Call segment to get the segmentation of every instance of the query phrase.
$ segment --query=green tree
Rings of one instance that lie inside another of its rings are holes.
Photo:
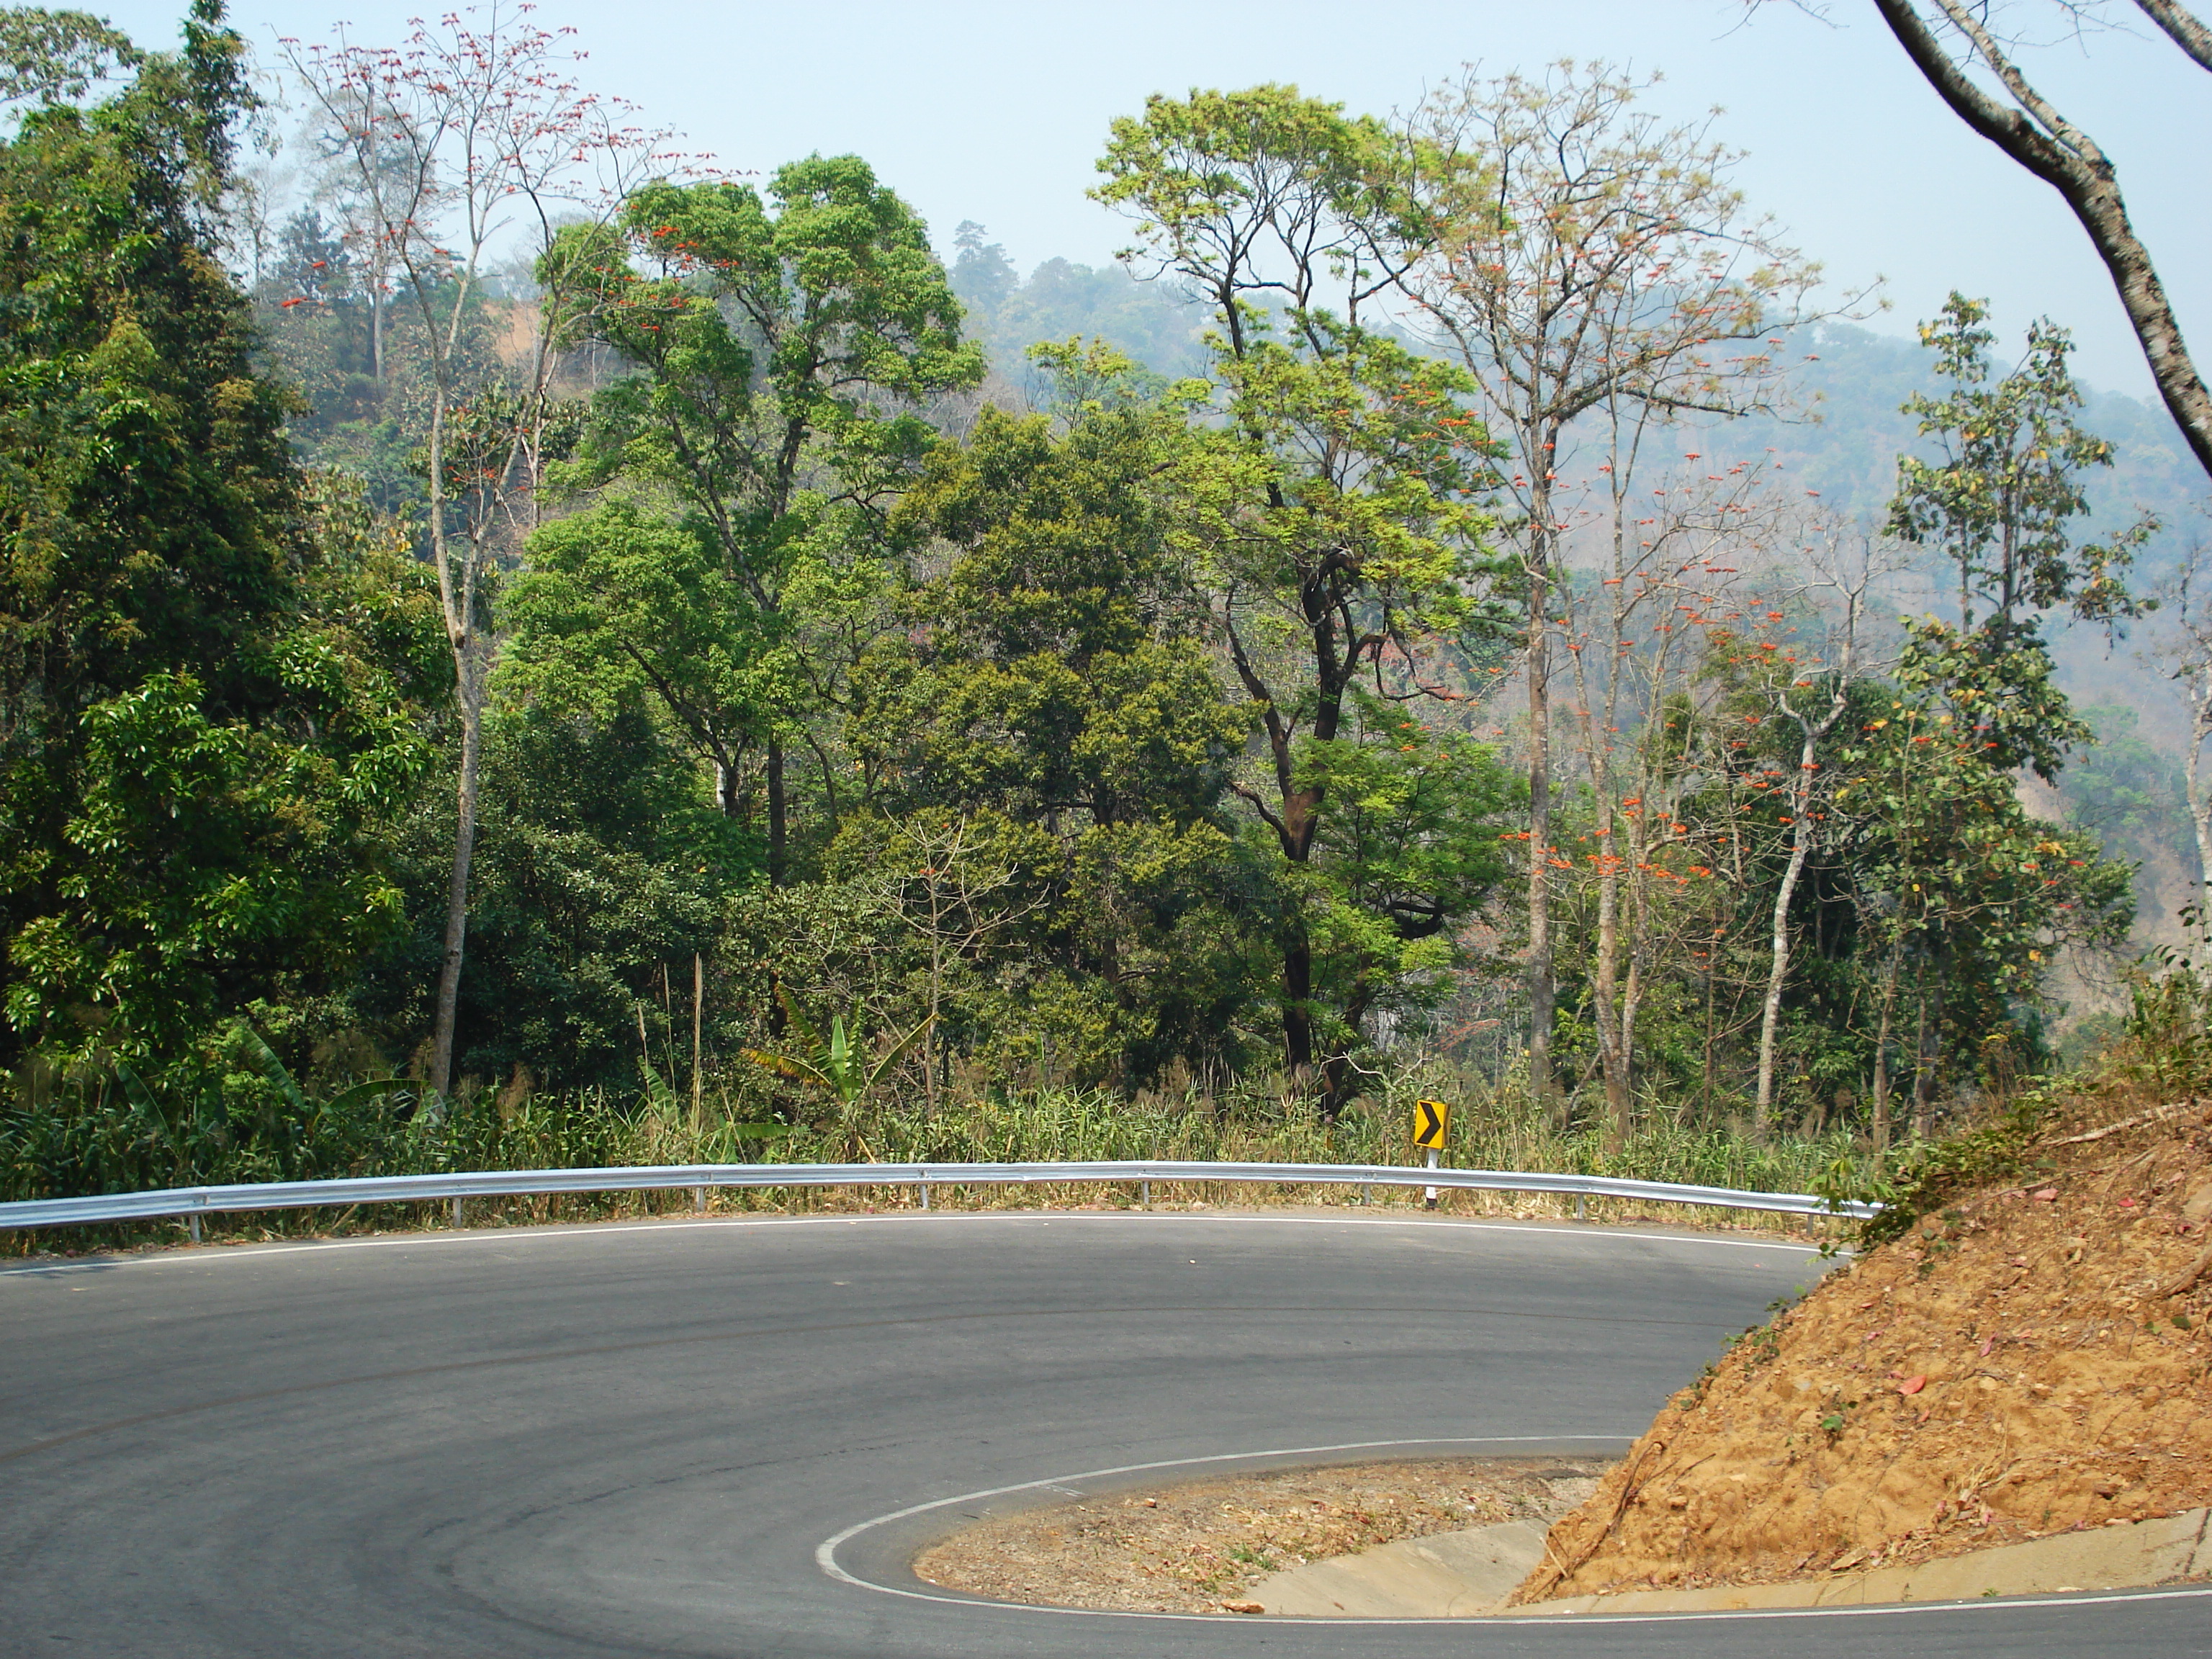
[[[682,1077],[688,1063],[688,1012],[695,958],[714,963],[725,948],[724,905],[760,872],[759,839],[714,810],[689,756],[641,697],[596,708],[529,698],[520,677],[502,672],[486,729],[485,817],[472,908],[471,969],[458,1006],[455,1075],[565,1090],[635,1088],[642,1056],[663,1076]],[[356,1000],[370,1030],[403,1054],[425,1030],[442,912],[441,846],[450,848],[452,801],[430,800],[399,837],[403,878],[417,924],[410,940],[373,963]],[[652,1041],[641,1057],[637,1026],[642,1011]]]
[[[2108,626],[2137,610],[2122,580],[2136,549],[2156,527],[2148,518],[2094,543],[2076,543],[2069,522],[2088,509],[2077,475],[2112,463],[2112,447],[2074,422],[2081,398],[2066,366],[2070,338],[2045,320],[2031,326],[2022,365],[1991,382],[1985,305],[1955,294],[1921,335],[1953,389],[1944,397],[1914,396],[1905,405],[1938,454],[1901,457],[1889,526],[1896,535],[1940,551],[1953,568],[1959,616],[1908,619],[1895,678],[1902,696],[1869,731],[1852,789],[1881,827],[1865,863],[1883,938],[1876,1084],[1877,1139],[1886,1132],[1889,1028],[1908,963],[1913,975],[1915,1130],[1924,1129],[1936,1082],[1962,1034],[1998,1030],[2014,1007],[2033,1003],[2050,951],[2059,941],[2117,939],[2133,914],[2126,866],[2097,858],[2094,838],[2033,820],[2019,805],[2011,781],[2021,767],[2052,781],[2070,746],[2091,738],[2055,679],[2040,617],[2057,605]]]
[[[636,371],[599,395],[582,455],[564,482],[584,489],[636,490],[667,500],[676,537],[654,543],[684,568],[665,580],[651,573],[651,558],[562,559],[571,580],[611,617],[665,602],[725,612],[678,623],[687,637],[748,638],[744,672],[722,651],[708,683],[655,684],[674,721],[720,772],[721,799],[736,809],[738,750],[757,743],[763,761],[769,872],[779,882],[788,876],[786,750],[832,686],[824,682],[841,650],[808,629],[819,618],[829,629],[875,586],[881,514],[935,442],[922,401],[981,378],[980,352],[960,340],[960,313],[917,216],[857,157],[812,157],[780,168],[765,193],[738,184],[654,185],[635,192],[623,211],[624,240],[581,229],[565,234],[539,267],[549,280],[571,270],[597,278],[599,298],[573,327],[617,351]],[[602,520],[640,550],[641,517]],[[604,584],[627,580],[653,588],[653,599]],[[632,256],[658,269],[648,279],[632,267]]]
[[[1329,804],[1316,832],[1313,856],[1293,877],[1302,889],[1320,1000],[1338,1024],[1328,1032],[1327,1086],[1339,1101],[1353,1093],[1352,1056],[1384,1020],[1399,1026],[1441,1002],[1461,962],[1455,923],[1479,912],[1512,872],[1501,828],[1525,806],[1525,787],[1486,747],[1455,732],[1431,730],[1395,703],[1357,692],[1351,740],[1306,742],[1301,748],[1297,776]]]
[[[1496,568],[1481,540],[1490,521],[1480,501],[1492,483],[1488,439],[1458,402],[1473,386],[1466,371],[1411,351],[1364,322],[1428,234],[1403,185],[1418,155],[1377,123],[1276,85],[1149,101],[1144,117],[1116,121],[1094,196],[1134,219],[1144,256],[1204,293],[1215,306],[1218,422],[1182,468],[1192,549],[1216,634],[1265,733],[1265,769],[1235,786],[1265,826],[1291,888],[1305,896],[1330,805],[1330,782],[1352,765],[1333,754],[1377,738],[1358,717],[1353,687],[1371,676],[1384,695],[1415,699],[1435,687],[1422,668],[1484,623],[1477,597]],[[1325,1004],[1316,979],[1312,902],[1286,908],[1279,932],[1284,1059],[1292,1075],[1319,1073],[1322,1112],[1332,1120],[1348,1099],[1352,1004]]]
[[[649,701],[686,750],[712,768],[715,805],[733,821],[740,816],[739,767],[744,750],[763,738],[771,702],[769,629],[749,592],[731,583],[718,547],[692,525],[653,514],[635,499],[622,497],[543,527],[532,541],[532,568],[513,582],[503,611],[514,635],[508,665],[517,693],[599,717]]]
[[[2094,745],[2070,758],[2062,782],[2069,822],[2094,834],[2107,854],[2124,854],[2140,864],[2169,853],[2188,866],[2194,848],[2185,773],[2181,764],[2140,735],[2140,711],[2130,705],[2100,705],[2076,711],[2094,734]]]
[[[2038,821],[2021,805],[2013,769],[1990,759],[1972,720],[1942,707],[1929,681],[1908,671],[1899,677],[1902,691],[1844,748],[1836,806],[1849,820],[1844,841],[1859,901],[1875,1006],[1874,1134],[1878,1146],[1887,1144],[1897,1048],[1907,1053],[1916,1133],[1925,1133],[1937,1085],[1948,1078],[1973,1075],[1986,1043],[2008,1034],[2032,1056],[2043,980],[2057,952],[2071,944],[2112,945],[2124,936],[2133,913],[2127,865],[2100,858],[2094,836]],[[1942,688],[1955,694],[1977,689],[1952,678]]]
[[[945,1040],[1083,1084],[1142,1082],[1176,1058],[1195,1068],[1232,1062],[1252,1001],[1252,951],[1273,898],[1223,806],[1249,716],[1218,685],[1200,632],[1206,618],[1172,543],[1174,462],[1191,441],[1180,409],[1109,394],[1078,408],[1067,427],[986,409],[963,448],[943,447],[897,510],[898,523],[953,550],[945,574],[910,596],[908,629],[887,633],[864,661],[848,730],[874,807],[890,821],[856,820],[840,840],[841,863],[875,870],[929,950],[930,1006],[940,1006],[948,974],[960,993]],[[1111,353],[1068,348],[1040,354],[1060,378],[1109,388],[1129,372]]]
[[[1922,342],[1935,352],[1936,372],[1954,387],[1941,398],[1917,393],[1904,406],[1939,452],[1935,459],[1901,456],[1888,526],[1895,535],[1939,551],[1954,569],[1960,634],[1983,633],[1990,653],[2037,644],[2036,617],[2063,604],[2080,619],[2109,624],[2136,613],[2123,578],[2138,548],[2158,526],[2148,516],[2095,542],[2076,543],[2069,521],[2089,511],[2079,475],[2114,463],[2113,446],[2078,427],[2072,416],[2082,401],[2067,366],[2071,336],[2044,319],[2030,325],[2023,362],[1992,384],[1986,303],[1953,293],[1937,321],[1922,326]],[[2047,775],[2050,753],[2037,748],[2028,758]]]
[[[229,162],[228,126],[245,102],[241,46],[212,0],[199,0],[176,55],[143,55],[128,87],[86,109],[49,100],[0,149],[0,513],[9,551],[0,574],[0,931],[5,941],[3,1066],[34,1048],[172,1058],[250,1001],[339,983],[351,962],[398,925],[398,896],[377,843],[421,774],[426,756],[403,694],[407,619],[359,584],[360,565],[304,490],[284,441],[283,397],[252,371],[251,312],[215,258],[208,225]],[[65,51],[42,84],[56,96],[82,83]],[[117,50],[54,15],[65,36]]]

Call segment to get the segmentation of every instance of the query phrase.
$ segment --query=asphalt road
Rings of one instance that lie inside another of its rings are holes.
[[[2145,1595],[1879,1613],[1487,1625],[1164,1617],[1015,1608],[934,1594],[903,1570],[914,1544],[982,1511],[1161,1477],[1136,1465],[1229,1466],[1436,1449],[1562,1450],[1620,1444],[1736,1330],[1819,1271],[1808,1252],[1735,1240],[1429,1220],[1096,1213],[668,1223],[206,1250],[0,1273],[0,1654],[161,1659],[570,1659],[570,1656],[1679,1656],[1715,1659],[1835,1647],[1881,1654],[2212,1654],[2212,1598]]]

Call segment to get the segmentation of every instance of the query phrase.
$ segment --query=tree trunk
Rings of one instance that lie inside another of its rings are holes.
[[[489,673],[489,653],[481,639],[471,638],[457,654],[457,695],[460,707],[462,737],[455,839],[449,884],[447,915],[434,1014],[433,1048],[428,1082],[432,1096],[441,1102],[449,1093],[454,1048],[459,987],[464,960],[468,916],[470,877],[477,814],[483,708]]]
[[[434,386],[428,446],[428,520],[443,620],[456,671],[456,695],[462,734],[455,841],[449,884],[447,918],[434,1004],[429,1085],[432,1099],[442,1104],[450,1090],[459,980],[465,955],[470,874],[477,817],[483,701],[489,677],[485,649],[476,627],[476,549],[467,544],[466,562],[456,583],[446,514],[444,451],[448,403],[442,365]]]
[[[1700,1121],[1711,1112],[1716,1081],[1717,995],[1722,941],[1717,938],[1711,938],[1705,955],[1706,959],[1703,1058],[1700,1091]]]
[[[1920,1000],[1918,1055],[1915,1082],[1912,1131],[1915,1139],[1926,1139],[1929,1131],[1933,1097],[1939,1075],[1943,1000],[1943,979],[1939,974],[1932,999],[1923,987]]]
[[[1331,1056],[1322,1066],[1322,1090],[1320,1108],[1322,1122],[1328,1127],[1336,1126],[1355,1091],[1350,1060],[1347,1055],[1338,1054]]]
[[[1310,944],[1301,929],[1285,951],[1283,974],[1284,999],[1283,1020],[1286,1073],[1294,1086],[1311,1074],[1315,1049],[1311,1007],[1312,983],[1312,956]],[[1324,1100],[1323,1108],[1325,1115],[1328,1107]]]
[[[787,805],[782,745],[773,737],[767,743],[765,769],[769,823],[768,862],[771,884],[779,887],[787,884]]]
[[[1814,742],[1808,733],[1804,744],[1796,793],[1793,796],[1793,836],[1790,857],[1785,867],[1772,909],[1771,965],[1762,1012],[1753,1131],[1763,1140],[1769,1131],[1773,1096],[1774,1066],[1779,1014],[1790,957],[1789,909],[1809,853],[1811,833],[1809,809],[1809,770]]]
[[[1642,994],[1649,981],[1645,970],[1650,957],[1651,938],[1648,884],[1631,875],[1626,976],[1620,997],[1618,1025],[1623,1055],[1623,1096],[1621,1114],[1617,1119],[1613,1133],[1624,1146],[1633,1128],[1638,1028]],[[1648,805],[1643,815],[1632,821],[1631,828],[1631,864],[1639,868],[1651,860],[1648,831],[1656,817]]]
[[[1625,1146],[1633,1129],[1635,1106],[1635,1068],[1637,1020],[1644,978],[1642,952],[1632,945],[1628,953],[1628,969],[1620,999],[1617,1028],[1622,1054],[1621,1087],[1611,1133],[1616,1148]]]
[[[930,916],[930,992],[927,1028],[924,1033],[922,1052],[926,1114],[933,1120],[937,1108],[937,1071],[932,1062],[937,1051],[939,1021],[940,1012],[945,935],[944,909],[938,893],[938,865],[934,861],[924,873]],[[1040,1073],[1047,1049],[1040,1042]],[[933,851],[925,850],[924,856],[935,860],[939,855]]]
[[[1528,690],[1529,725],[1529,830],[1528,884],[1528,939],[1527,979],[1529,1009],[1528,1054],[1530,1092],[1540,1102],[1552,1102],[1557,1092],[1552,1052],[1557,989],[1550,931],[1549,878],[1551,811],[1547,633],[1548,592],[1541,568],[1532,574],[1529,602]]]
[[[1618,1152],[1625,1138],[1631,1111],[1627,1064],[1620,1018],[1618,955],[1620,948],[1620,860],[1613,852],[1616,833],[1609,810],[1601,802],[1603,825],[1599,836],[1598,905],[1597,933],[1591,994],[1607,1109],[1607,1151]]]
[[[2197,908],[2191,955],[2202,957],[2201,942],[2212,933],[2212,799],[2209,799],[2203,775],[2202,756],[2204,744],[2212,735],[2212,663],[2198,667],[2198,684],[2193,690],[2192,738],[2185,762],[2185,791],[2198,857],[2198,878],[2192,903]]]
[[[1892,1082],[1889,1059],[1902,944],[1893,945],[1885,966],[1876,1036],[1870,1134],[1876,1154],[1887,1152],[1891,1139],[1890,1105]]]
[[[1800,759],[1791,789],[1792,847],[1773,909],[1770,975],[1762,1016],[1756,1092],[1755,1127],[1763,1139],[1771,1117],[1779,1008],[1792,954],[1788,912],[1809,854],[1813,834],[1812,813],[1819,745],[1832,732],[1845,711],[1856,662],[1856,631],[1864,586],[1844,586],[1847,602],[1844,636],[1831,704],[1825,716],[1815,723],[1790,707],[1784,694],[1781,706],[1799,724],[1802,738]]]

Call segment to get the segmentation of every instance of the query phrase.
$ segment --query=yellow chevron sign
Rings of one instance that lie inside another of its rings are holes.
[[[1437,1100],[1422,1099],[1416,1102],[1414,1110],[1413,1137],[1416,1146],[1429,1149],[1441,1149],[1445,1144],[1446,1128],[1450,1109],[1448,1103]]]

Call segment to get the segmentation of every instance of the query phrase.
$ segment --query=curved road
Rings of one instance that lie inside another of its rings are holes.
[[[1262,1462],[1316,1448],[1556,1449],[1620,1444],[1735,1330],[1819,1271],[1808,1251],[1741,1240],[1427,1219],[1097,1213],[732,1220],[434,1235],[169,1254],[0,1273],[0,1654],[192,1659],[698,1656],[1079,1656],[1486,1655],[1752,1656],[1832,1644],[1893,1654],[2212,1654],[2212,1601],[2197,1595],[2089,1598],[1890,1613],[1477,1625],[1139,1616],[1010,1607],[931,1593],[902,1569],[915,1541],[989,1509],[1158,1477],[1130,1466]]]

